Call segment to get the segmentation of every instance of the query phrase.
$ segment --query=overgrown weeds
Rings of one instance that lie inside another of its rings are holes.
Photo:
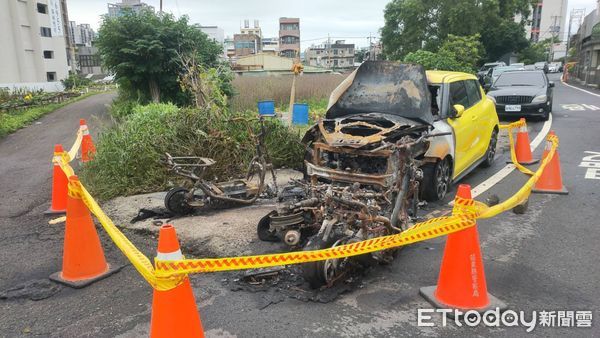
[[[120,120],[113,129],[101,135],[97,143],[98,151],[94,160],[83,167],[82,178],[93,194],[102,200],[122,195],[127,195],[164,190],[176,179],[158,162],[166,151],[175,156],[200,156],[213,158],[216,162],[207,173],[206,178],[223,180],[242,176],[255,151],[255,142],[249,132],[248,128],[256,132],[259,126],[255,113],[230,113],[226,111],[189,108],[179,108],[171,104],[152,104],[145,106],[136,105],[130,114]],[[266,120],[265,125],[268,132],[266,139],[267,148],[275,167],[300,167],[304,149],[300,142],[300,132],[283,126],[278,120]],[[233,122],[239,118],[248,119],[249,123]]]

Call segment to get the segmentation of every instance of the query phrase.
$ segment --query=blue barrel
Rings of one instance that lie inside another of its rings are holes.
[[[266,101],[259,101],[258,104],[258,109],[259,115],[263,116],[271,116],[275,115],[275,106],[274,101],[270,100]]]
[[[308,124],[309,116],[309,108],[308,104],[302,103],[297,103],[293,105],[292,124],[299,125],[304,125]]]

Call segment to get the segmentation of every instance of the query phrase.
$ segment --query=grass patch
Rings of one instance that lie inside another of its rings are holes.
[[[158,161],[166,151],[175,156],[200,156],[213,158],[216,162],[207,174],[206,178],[224,180],[243,175],[255,151],[255,146],[245,123],[231,121],[240,117],[256,117],[256,112],[232,113],[224,111],[203,109],[181,108],[171,104],[151,104],[146,106],[137,105],[111,129],[101,135],[96,143],[97,151],[95,159],[84,166],[81,172],[82,180],[94,196],[101,200],[123,195],[129,195],[164,190],[177,178],[166,171]],[[301,131],[283,126],[278,120],[268,119],[265,124],[268,134],[266,138],[267,148],[275,167],[300,167],[303,156],[304,148],[300,142]],[[257,131],[258,121],[251,122],[251,128]]]
[[[9,134],[14,132],[26,126],[45,115],[69,104],[99,93],[100,92],[90,92],[80,96],[66,100],[60,103],[56,103],[8,112],[0,113],[0,138],[2,138]]]
[[[231,98],[230,107],[232,111],[246,111],[248,110],[257,111],[257,101],[268,100],[274,100],[277,107],[281,107],[284,112],[288,110],[292,79],[291,75],[280,75],[276,76],[240,76],[235,78],[232,83],[236,94]],[[295,98],[296,102],[313,102],[327,101],[331,93],[347,76],[347,74],[305,74],[297,77]],[[311,104],[311,113],[313,108]]]

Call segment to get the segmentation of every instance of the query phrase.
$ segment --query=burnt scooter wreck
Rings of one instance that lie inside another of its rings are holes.
[[[307,150],[305,158],[305,182],[295,184],[299,194],[290,200],[283,198],[277,210],[264,217],[258,227],[260,237],[272,239],[281,238],[289,245],[303,244],[304,250],[318,250],[401,232],[407,229],[417,212],[423,172],[421,168],[428,160],[425,156],[432,137],[448,134],[432,132],[433,116],[425,72],[421,66],[386,62],[365,62],[335,89],[331,96],[326,116],[310,129],[303,138]],[[356,257],[328,260],[303,264],[304,278],[315,288],[333,283],[355,267],[381,262],[391,262],[396,250],[386,250]]]
[[[246,205],[254,203],[262,194],[277,195],[277,189],[276,176],[265,143],[266,130],[264,124],[263,117],[259,117],[259,132],[255,134],[248,125],[248,131],[255,142],[255,155],[249,163],[245,178],[221,182],[213,182],[205,179],[205,171],[216,162],[212,159],[203,157],[188,156],[184,157],[174,157],[167,153],[161,161],[171,172],[187,179],[193,187],[189,190],[183,187],[174,187],[167,194],[164,201],[166,209],[176,215],[190,214],[193,210],[210,205],[214,206],[219,203],[227,205]],[[268,170],[272,178],[272,185],[268,186],[265,181]],[[249,124],[248,120],[237,118],[234,122],[245,122]]]

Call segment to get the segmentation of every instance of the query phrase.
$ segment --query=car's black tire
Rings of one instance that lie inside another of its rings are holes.
[[[168,211],[174,214],[179,216],[186,215],[192,212],[193,208],[185,201],[185,196],[188,192],[188,190],[182,187],[175,187],[170,190],[165,197],[165,206]]]
[[[449,188],[451,181],[450,159],[446,158],[435,163],[428,163],[422,166],[424,176],[422,184],[422,191],[421,189],[422,198],[429,202],[440,200],[444,198]]]
[[[543,115],[539,118],[541,121],[545,121],[549,120],[550,111],[546,111],[545,110],[544,115]]]
[[[494,128],[491,135],[490,140],[490,142],[486,151],[484,160],[481,164],[482,167],[491,167],[494,161],[496,150],[498,134],[498,129]]]
[[[278,242],[279,240],[276,234],[270,231],[271,216],[277,214],[277,211],[272,211],[260,219],[257,225],[257,234],[259,239],[263,241],[272,242]]]

